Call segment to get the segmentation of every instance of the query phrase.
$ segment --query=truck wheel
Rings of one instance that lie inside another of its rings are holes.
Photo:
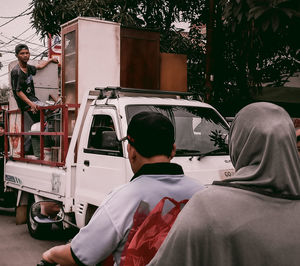
[[[51,235],[52,225],[53,224],[39,224],[34,221],[31,214],[30,209],[34,202],[34,200],[31,196],[28,201],[27,214],[27,226],[30,234],[33,238],[40,239],[45,239],[49,236]]]

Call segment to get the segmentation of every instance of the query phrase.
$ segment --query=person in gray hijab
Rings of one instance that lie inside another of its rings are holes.
[[[163,265],[232,266],[300,266],[300,160],[297,153],[295,129],[289,116],[285,110],[278,106],[270,103],[254,103],[243,108],[236,116],[232,124],[229,135],[229,148],[231,159],[236,171],[235,175],[231,178],[223,181],[216,181],[206,189],[195,194],[179,215],[167,237],[154,258],[148,265],[153,266]]]

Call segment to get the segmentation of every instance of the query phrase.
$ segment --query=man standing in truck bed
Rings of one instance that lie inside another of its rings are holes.
[[[47,61],[43,61],[35,66],[28,64],[30,54],[28,46],[24,44],[18,44],[15,48],[15,54],[18,60],[18,64],[12,69],[11,74],[11,85],[15,99],[19,108],[23,111],[28,111],[24,113],[24,125],[25,131],[28,131],[33,123],[39,122],[40,116],[38,110],[38,106],[45,106],[46,104],[41,101],[36,97],[35,92],[34,86],[33,77],[36,73],[36,71],[44,68],[51,62],[58,63],[58,61],[55,57]],[[31,147],[30,138],[26,138],[25,143],[25,153],[28,153]]]
[[[128,125],[127,136],[128,144],[127,149],[129,159],[134,175],[129,183],[117,188],[106,197],[90,221],[75,237],[70,244],[55,247],[47,251],[43,255],[43,259],[48,262],[55,263],[62,265],[95,265],[104,260],[113,253],[115,265],[119,265],[123,249],[127,239],[127,235],[132,226],[134,214],[141,201],[148,203],[151,211],[163,197],[170,197],[178,201],[191,198],[193,194],[203,188],[197,181],[185,176],[182,169],[179,165],[169,162],[175,154],[175,145],[174,128],[170,120],[162,114],[153,112],[143,112],[134,116]]]

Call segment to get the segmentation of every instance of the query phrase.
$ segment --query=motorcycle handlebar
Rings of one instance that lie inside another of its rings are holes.
[[[38,266],[54,266],[58,264],[54,263],[50,263],[42,259],[37,265]]]

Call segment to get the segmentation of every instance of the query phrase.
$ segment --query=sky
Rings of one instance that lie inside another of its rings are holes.
[[[31,60],[35,56],[39,54],[47,49],[44,45],[40,38],[31,27],[30,20],[30,15],[22,16],[12,20],[12,18],[20,14],[28,8],[31,0],[1,0],[0,17],[0,53],[3,55],[0,57],[0,61],[4,65],[0,71],[0,88],[2,88],[6,85],[8,85],[8,64],[12,61],[16,60],[14,53],[14,47],[19,43],[26,43],[29,47],[31,54]],[[29,9],[28,11],[23,14],[28,13]],[[6,23],[6,25],[2,25]],[[13,20],[10,22],[8,21]]]

